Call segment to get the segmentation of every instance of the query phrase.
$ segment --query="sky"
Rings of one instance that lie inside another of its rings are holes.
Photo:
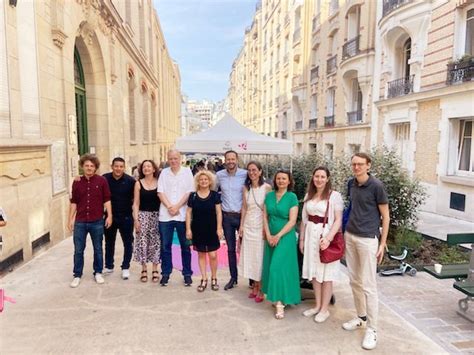
[[[229,80],[229,76],[233,62],[243,44],[245,28],[251,24],[255,10],[256,0],[153,0],[171,57],[178,63],[180,69],[182,93],[193,99],[201,100],[207,99],[215,102],[224,99],[227,95]]]

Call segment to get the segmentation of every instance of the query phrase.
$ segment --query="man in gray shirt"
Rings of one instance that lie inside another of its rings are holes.
[[[349,273],[350,281],[357,313],[357,317],[343,324],[343,330],[353,330],[368,326],[361,346],[365,349],[370,350],[375,348],[377,343],[377,332],[378,300],[376,280],[377,266],[383,259],[390,222],[389,212],[388,197],[382,182],[369,174],[371,159],[367,153],[355,153],[351,159],[351,163],[354,179],[350,191],[352,206],[345,234],[346,248],[346,260]],[[380,234],[380,221],[382,221],[382,230]]]

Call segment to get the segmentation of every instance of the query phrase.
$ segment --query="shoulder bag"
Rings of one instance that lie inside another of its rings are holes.
[[[320,261],[323,263],[330,263],[339,260],[343,257],[345,249],[345,243],[343,235],[340,229],[335,235],[333,239],[325,250],[320,250]],[[328,198],[327,206],[324,218],[323,227],[323,231],[327,222],[330,202],[330,194]]]

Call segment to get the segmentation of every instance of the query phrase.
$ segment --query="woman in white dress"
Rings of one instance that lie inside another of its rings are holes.
[[[302,271],[302,277],[312,281],[315,297],[315,306],[303,312],[303,315],[308,317],[315,316],[314,320],[319,323],[323,322],[330,316],[328,308],[332,294],[333,287],[332,282],[338,279],[340,260],[329,263],[322,263],[320,260],[320,250],[325,250],[341,227],[342,220],[343,202],[340,192],[331,190],[330,173],[326,167],[317,167],[313,172],[312,177],[308,185],[307,193],[305,197],[302,213],[302,222],[300,227],[299,248],[304,255]],[[328,200],[329,202],[329,207],[326,224],[323,229],[324,216],[326,212]]]
[[[248,297],[255,299],[255,302],[259,303],[263,301],[263,296],[260,290],[260,284],[262,269],[264,246],[263,212],[265,196],[271,189],[270,185],[264,183],[262,165],[258,162],[252,161],[247,164],[247,170],[248,174],[243,189],[243,201],[241,213],[241,223],[239,231],[240,237],[243,238],[240,255],[239,266],[244,277],[253,280],[253,288]]]

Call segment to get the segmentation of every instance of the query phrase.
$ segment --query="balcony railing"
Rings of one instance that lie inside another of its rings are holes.
[[[384,17],[391,12],[395,10],[401,6],[412,1],[413,0],[383,0],[383,17]]]
[[[466,62],[455,63],[451,63],[447,65],[447,85],[450,85],[458,83],[467,82],[473,80],[474,76],[474,59],[470,59],[470,61]]]
[[[348,112],[347,113],[347,121],[348,125],[353,125],[357,124],[362,123],[362,111],[360,110],[356,110],[358,111]]]
[[[405,95],[409,94],[413,92],[413,89],[414,75],[411,75],[411,76],[395,80],[388,82],[388,98],[391,98]]]
[[[327,74],[330,74],[336,71],[337,67],[337,55],[335,55],[333,56],[327,60]]]
[[[317,118],[313,118],[315,119],[310,119],[309,122],[309,129],[313,129],[317,128]]]
[[[301,27],[300,27],[296,29],[295,30],[293,36],[293,43],[294,43],[298,42],[301,38]]]
[[[314,15],[312,22],[312,32],[315,32],[318,27],[319,27],[320,23],[320,14],[319,14],[315,16]]]
[[[295,130],[301,130],[303,127],[303,122],[301,119],[300,121],[296,121],[295,124]]]
[[[359,52],[359,43],[360,35],[359,35],[354,38],[348,41],[343,45],[342,60],[356,56]]]
[[[318,80],[319,74],[319,66],[315,66],[317,67],[312,68],[310,74],[310,79],[311,83],[316,82]]]
[[[324,127],[334,127],[335,123],[335,116],[333,115],[329,116],[325,116],[324,121]]]

